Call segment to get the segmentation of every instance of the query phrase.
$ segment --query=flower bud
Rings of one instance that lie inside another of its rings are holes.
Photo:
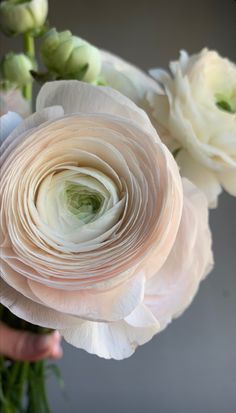
[[[8,53],[3,59],[0,67],[2,78],[18,86],[22,86],[32,81],[32,78],[30,72],[34,67],[30,59],[26,55],[22,54]]]
[[[0,25],[3,32],[8,35],[14,35],[28,32],[39,28],[44,25],[48,12],[48,0],[10,0],[6,1],[3,1],[0,6]]]
[[[58,32],[54,29],[51,29],[44,37],[41,49],[42,58],[48,70],[54,72],[60,77],[66,79],[78,79],[87,82],[95,82],[101,70],[101,57],[98,49],[82,39],[72,35],[70,31]]]

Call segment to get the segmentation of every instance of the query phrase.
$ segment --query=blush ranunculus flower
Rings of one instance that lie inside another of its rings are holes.
[[[164,129],[164,135],[168,136],[169,148],[175,148],[178,152],[176,158],[182,175],[187,177],[206,193],[210,207],[216,207],[218,196],[223,188],[232,195],[236,197],[236,66],[226,58],[222,58],[217,52],[203,49],[200,53],[190,56],[185,51],[181,51],[179,60],[170,63],[170,74],[164,70],[154,69],[149,71],[164,89],[164,94],[149,93],[148,99],[149,107],[149,112],[156,122],[160,134]]]
[[[123,359],[131,355],[137,346],[147,342],[188,306],[196,292],[200,282],[212,267],[211,236],[208,225],[208,211],[205,197],[187,180],[182,183],[177,166],[171,154],[161,142],[147,115],[128,99],[110,88],[98,87],[75,81],[60,81],[45,85],[38,96],[36,113],[18,125],[2,144],[1,214],[1,254],[0,301],[16,315],[37,325],[58,329],[69,343],[105,358]]]

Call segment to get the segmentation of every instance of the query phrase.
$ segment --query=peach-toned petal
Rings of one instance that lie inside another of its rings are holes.
[[[166,262],[161,270],[153,277],[148,282],[146,286],[144,302],[147,307],[152,311],[161,325],[162,330],[174,318],[180,315],[192,301],[198,289],[200,282],[209,272],[212,268],[213,264],[213,259],[211,247],[211,236],[208,224],[208,216],[207,203],[203,194],[187,180],[184,180],[184,209],[179,231],[173,248]]]
[[[143,299],[145,279],[144,274],[141,273],[132,278],[128,281],[109,290],[97,290],[89,289],[74,291],[57,290],[35,282],[33,281],[28,281],[29,286],[35,295],[48,307],[61,312],[64,313],[73,315],[90,320],[101,321],[114,321],[122,319],[132,312]]]
[[[77,113],[75,112],[88,113],[104,113],[122,117],[126,119],[131,120],[138,123],[140,127],[148,131],[155,133],[151,123],[147,115],[143,110],[136,106],[133,102],[117,91],[109,87],[97,87],[78,81],[72,80],[70,81],[55,81],[44,85],[41,89],[37,98],[36,107],[38,111],[50,106],[59,105],[63,107],[66,114]]]
[[[18,317],[33,324],[45,327],[47,328],[58,329],[68,328],[70,326],[76,326],[78,322],[76,318],[56,311],[29,299],[21,294],[16,290],[12,288],[0,278],[0,303],[6,307],[14,314]]]

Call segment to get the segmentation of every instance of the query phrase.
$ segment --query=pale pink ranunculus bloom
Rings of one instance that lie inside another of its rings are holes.
[[[104,358],[122,359],[130,356],[138,346],[148,341],[175,317],[182,313],[194,297],[200,282],[211,269],[213,261],[206,198],[188,181],[182,182],[175,161],[170,153],[160,140],[147,115],[126,97],[108,87],[98,87],[75,81],[61,81],[47,84],[42,88],[38,97],[36,113],[20,123],[3,142],[1,164],[2,168],[1,197],[1,258],[0,301],[19,317],[38,325],[58,329],[67,341],[77,347]],[[8,121],[14,116],[10,112]]]

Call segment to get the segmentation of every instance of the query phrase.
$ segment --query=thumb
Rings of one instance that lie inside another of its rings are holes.
[[[31,361],[35,361],[46,358],[60,358],[62,355],[62,349],[60,346],[60,335],[56,330],[54,333],[45,335],[36,334],[24,331],[15,330],[9,327],[2,323],[0,323],[0,353],[14,360]]]

